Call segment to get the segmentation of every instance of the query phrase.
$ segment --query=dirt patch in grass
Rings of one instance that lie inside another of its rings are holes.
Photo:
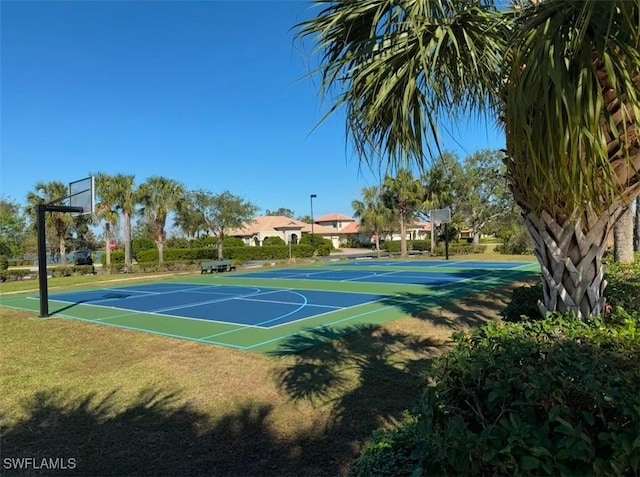
[[[450,333],[498,319],[511,291],[503,288],[463,300],[453,307],[412,309],[412,316],[383,326],[361,326],[345,330],[318,329],[315,334],[326,343],[299,354],[295,336],[274,355],[261,355],[62,319],[38,319],[36,315],[0,308],[0,416],[2,458],[24,457],[74,459],[74,470],[40,471],[36,475],[155,475],[280,476],[344,476],[373,430],[400,420],[404,412],[415,405],[422,391],[424,373],[433,358],[448,348]],[[2,475],[26,475],[5,467]]]

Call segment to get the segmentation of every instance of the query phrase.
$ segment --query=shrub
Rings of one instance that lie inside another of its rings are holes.
[[[166,240],[165,245],[166,248],[189,248],[191,245],[193,241],[191,241],[185,238],[181,237],[173,237]]]
[[[111,263],[112,265],[119,264],[124,264],[125,260],[125,255],[124,251],[112,251],[110,256],[111,258]],[[106,265],[106,254],[103,254],[101,258],[101,262],[103,266]]]
[[[146,250],[150,250],[157,249],[157,245],[153,240],[146,238],[137,238],[132,241],[132,254],[134,259],[139,261],[140,253]]]
[[[0,270],[0,282],[4,282],[8,280],[21,280],[26,276],[30,275],[30,269],[14,269],[10,270],[6,269],[4,270]]]
[[[400,253],[401,249],[401,241],[394,241],[388,240],[390,241],[385,241],[383,246],[384,250],[390,253]],[[411,241],[407,241],[407,250],[411,250]]]
[[[320,235],[314,234],[313,237],[313,243],[317,249],[323,245],[329,247],[329,251],[334,248],[331,240],[325,238]],[[312,234],[306,234],[301,237],[299,244],[301,245],[312,245]]]
[[[542,284],[539,283],[531,286],[524,286],[516,288],[512,291],[510,302],[501,313],[504,320],[510,322],[518,322],[528,320],[538,320],[544,318],[538,307],[538,301],[543,299],[543,293]]]
[[[462,255],[480,253],[484,253],[486,250],[486,245],[475,245],[467,243],[454,242],[449,244],[449,255]],[[437,256],[445,256],[446,252],[445,245],[441,244],[434,247],[434,254]]]
[[[518,224],[505,229],[499,234],[503,242],[501,245],[496,246],[495,251],[502,254],[524,255],[533,253],[534,248],[534,244],[528,231],[524,225]]]
[[[418,465],[418,458],[411,456],[421,439],[418,429],[416,416],[405,416],[404,420],[391,430],[375,431],[370,442],[356,461],[350,475],[352,477],[396,477],[411,476]]]
[[[412,240],[411,243],[411,248],[412,250],[425,251],[430,251],[431,249],[431,241],[429,240]]]
[[[4,255],[0,255],[0,271],[3,271],[8,269],[9,267],[9,262],[8,258]]]
[[[263,241],[263,246],[278,246],[287,245],[284,240],[280,237],[274,236],[269,236],[271,237],[266,237]]]
[[[456,346],[452,351],[435,360],[430,373],[430,381],[420,407],[421,463],[424,475],[637,475],[640,471],[640,392],[640,315],[630,315],[619,308],[612,324],[606,325],[601,321],[586,323],[553,313],[543,320],[513,324],[492,324],[470,334],[455,336]]]
[[[635,263],[629,264],[609,263],[607,266],[607,277],[609,284],[605,290],[605,296],[610,304],[614,307],[622,307],[629,311],[640,311],[640,253],[635,253]]]

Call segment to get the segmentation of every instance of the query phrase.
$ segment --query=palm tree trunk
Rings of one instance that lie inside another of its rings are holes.
[[[162,264],[164,261],[164,242],[161,238],[160,240],[156,242],[158,250],[159,264]]]
[[[605,304],[604,291],[606,284],[602,259],[606,246],[607,239],[622,209],[616,209],[613,213],[606,211],[599,216],[590,210],[583,216],[575,214],[560,221],[543,211],[540,215],[530,211],[524,218],[535,244],[535,253],[541,266],[544,301],[537,303],[542,313],[557,311],[563,313],[574,313],[581,321],[603,313]]]
[[[407,248],[406,225],[406,214],[402,212],[400,214],[400,222],[401,244],[401,257],[407,257]]]
[[[124,213],[124,218],[125,248],[125,272],[132,272],[132,255],[131,224],[131,217],[129,213]]]
[[[67,264],[66,255],[66,242],[64,236],[64,234],[61,234],[58,236],[59,240],[59,249],[61,257],[61,262],[62,266]]]
[[[111,246],[110,248],[111,240],[111,233],[110,224],[106,222],[105,227],[105,264],[108,274],[109,272],[109,268],[111,264]]]
[[[633,228],[634,214],[630,205],[622,214],[619,219],[614,228],[614,258],[616,262],[625,264],[634,263],[633,238]]]

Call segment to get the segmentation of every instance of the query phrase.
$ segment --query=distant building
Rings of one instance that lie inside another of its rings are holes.
[[[226,235],[240,238],[247,246],[262,246],[266,237],[280,237],[286,243],[297,244],[302,236],[311,233],[312,225],[284,216],[260,216],[241,228],[229,230]],[[365,244],[371,244],[375,240],[371,232],[363,232],[361,225],[355,219],[339,214],[331,214],[320,217],[314,221],[313,230],[314,234],[330,240],[335,248],[339,248],[345,245],[350,239]],[[431,224],[427,223],[416,222],[407,226],[407,240],[424,240],[430,238]],[[400,233],[393,233],[380,235],[383,240],[400,240]]]

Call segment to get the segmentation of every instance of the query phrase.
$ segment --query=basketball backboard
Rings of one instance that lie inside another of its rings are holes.
[[[435,209],[430,211],[430,219],[432,224],[438,225],[451,223],[451,212],[449,207],[444,209]]]
[[[69,185],[69,205],[72,207],[81,207],[83,211],[79,215],[91,214],[95,213],[95,184],[94,177],[91,176],[84,179],[72,182]]]

